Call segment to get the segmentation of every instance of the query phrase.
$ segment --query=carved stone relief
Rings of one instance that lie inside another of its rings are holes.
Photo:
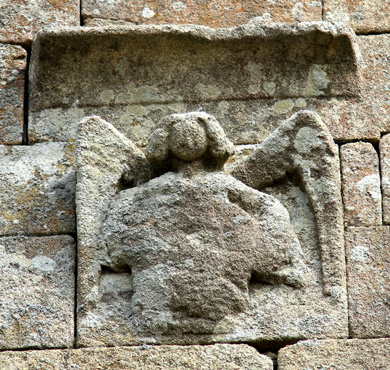
[[[215,118],[203,112],[170,115],[162,119],[149,141],[145,154],[107,122],[98,117],[87,118],[79,123],[77,145],[77,205],[79,277],[78,316],[78,342],[79,346],[149,343],[182,344],[247,341],[262,343],[316,337],[346,337],[348,333],[344,274],[343,231],[337,149],[326,127],[315,113],[303,111],[296,114],[283,124],[245,159],[229,166],[231,174],[224,171],[224,164],[233,153],[234,147]]]

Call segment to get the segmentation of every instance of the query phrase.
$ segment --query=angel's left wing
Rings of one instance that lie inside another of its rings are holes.
[[[251,187],[259,190],[286,176],[286,173],[294,173],[298,174],[311,203],[315,219],[321,252],[324,293],[329,294],[335,293],[332,288],[345,285],[344,277],[345,263],[343,248],[343,217],[341,195],[339,163],[338,149],[326,126],[315,112],[301,111],[294,115],[271,134],[250,157],[236,166],[230,173],[235,177]]]

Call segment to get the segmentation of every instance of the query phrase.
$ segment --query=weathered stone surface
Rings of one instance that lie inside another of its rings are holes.
[[[350,340],[310,340],[280,349],[278,357],[278,369],[283,370],[300,370],[305,369],[309,370],[320,369],[355,370],[382,370],[390,368],[390,360],[389,356],[390,348],[390,339],[379,339],[363,340],[354,339]]]
[[[230,176],[217,171],[229,155],[232,148],[215,119],[205,114],[194,114],[167,116],[167,127],[157,129],[150,139],[146,152],[147,159],[159,167],[172,166],[178,173],[170,172],[148,182],[141,187],[120,192],[112,201],[100,234],[101,241],[97,249],[103,253],[100,263],[115,272],[131,272],[132,283],[129,294],[132,300],[128,303],[137,336],[173,336],[177,334],[213,334],[217,323],[226,316],[241,313],[249,305],[248,282],[251,278],[259,282],[271,284],[284,284],[298,287],[303,284],[305,269],[299,243],[291,227],[288,214],[278,201],[272,197],[255,191]],[[214,170],[209,173],[203,171],[210,166]],[[110,297],[103,296],[102,300],[109,301]],[[198,121],[204,122],[204,129]]]
[[[48,25],[71,26],[76,26],[80,25],[79,0],[17,0],[19,1],[0,0],[0,42],[9,43],[27,44],[31,43],[37,31],[41,28]]]
[[[324,0],[324,20],[335,22],[349,23],[357,33],[389,32],[390,28],[390,9],[388,1],[376,0]]]
[[[135,23],[133,22],[124,20],[114,19],[93,18],[84,18],[83,21],[83,26],[86,27],[97,27],[118,26],[125,26],[132,25]]]
[[[228,135],[235,143],[242,144],[261,142],[290,115],[302,109],[309,109],[318,112],[328,126],[335,140],[355,140],[362,139],[379,141],[381,133],[390,131],[390,101],[387,97],[390,66],[390,35],[372,35],[356,37],[364,62],[360,67],[363,80],[361,98],[326,97],[311,98],[297,97],[275,99],[225,100],[155,104],[148,103],[121,105],[112,104],[108,106],[73,108],[61,108],[45,109],[30,113],[31,141],[44,140],[66,140],[74,135],[76,122],[88,115],[98,114],[115,125],[120,131],[140,145],[145,145],[147,139],[153,130],[161,115],[197,110],[211,112],[223,124]],[[272,92],[275,79],[264,85],[264,89]],[[319,75],[318,83],[326,81]],[[62,78],[68,71],[64,69]],[[339,77],[342,82],[344,77]],[[57,93],[53,90],[52,95]]]
[[[73,345],[75,272],[75,244],[73,238],[69,236],[52,236],[48,237],[0,237],[0,246],[0,349],[71,347]],[[0,368],[9,368],[0,360]]]
[[[212,112],[225,125],[230,138],[236,143],[246,144],[262,141],[289,115],[303,108],[319,110],[333,107],[336,102],[358,94],[360,64],[352,31],[327,23],[315,22],[293,25],[254,23],[235,28],[215,29],[199,26],[136,26],[108,28],[82,28],[41,33],[34,44],[30,77],[31,98],[29,118],[30,128],[30,141],[55,140],[68,140],[75,133],[75,123],[86,115],[100,115],[138,144],[144,145],[162,115],[196,110]],[[332,131],[337,129],[332,115],[328,125]],[[355,129],[350,129],[350,135],[356,135]],[[363,125],[353,123],[360,129]],[[372,130],[364,125],[366,131]]]
[[[380,157],[382,188],[382,196],[383,218],[383,222],[386,224],[390,224],[390,134],[389,134],[382,137],[380,143]]]
[[[0,146],[0,235],[13,235],[19,233],[30,234],[52,234],[74,232],[75,228],[74,202],[75,184],[74,157],[74,144],[68,143],[44,143],[31,146]]]
[[[153,170],[140,150],[131,142],[117,131],[114,127],[97,117],[90,117],[82,121],[79,125],[76,153],[77,161],[77,192],[76,196],[77,210],[78,254],[78,295],[79,313],[77,318],[78,322],[78,335],[84,331],[89,331],[89,327],[94,328],[102,318],[89,316],[89,322],[85,321],[85,316],[94,304],[88,297],[105,293],[106,288],[109,297],[118,295],[119,299],[128,297],[130,280],[128,274],[120,274],[106,283],[99,262],[96,257],[94,247],[98,241],[100,229],[105,215],[104,212],[110,201],[124,184],[128,186],[135,185],[146,181],[154,175]],[[101,328],[111,335],[117,324]],[[103,286],[100,292],[98,291],[100,279]]]
[[[369,228],[355,227],[348,228],[346,232],[346,245],[348,284],[350,332],[352,337],[366,338],[373,337],[390,337],[390,288],[389,284],[390,278],[390,227],[386,226]]]
[[[345,139],[368,138],[378,140],[380,136],[380,127],[385,127],[386,115],[376,117],[370,116],[368,111],[360,110],[359,105],[352,102],[348,105],[345,100],[329,99],[313,99],[293,98],[278,100],[269,99],[244,101],[226,100],[212,102],[192,103],[187,102],[160,104],[137,104],[126,106],[90,108],[60,108],[46,109],[30,115],[30,141],[45,141],[56,140],[65,141],[75,137],[76,131],[75,123],[87,116],[94,115],[98,111],[102,118],[113,123],[118,130],[140,146],[145,146],[149,137],[156,128],[159,120],[164,115],[189,111],[204,111],[212,113],[223,124],[228,137],[237,144],[259,143],[265,140],[284,120],[289,118],[292,114],[304,109],[317,111],[326,122],[334,139]],[[367,120],[371,121],[379,123],[367,125]]]
[[[27,53],[23,48],[19,46],[0,44],[0,144],[21,144],[22,140],[24,113],[23,107],[24,103],[25,78]]]
[[[390,131],[390,107],[389,90],[390,70],[390,35],[379,35],[361,36],[357,37],[357,42],[364,62],[361,66],[362,86],[361,94],[360,98],[337,99],[333,98],[326,100],[316,100],[316,106],[307,108],[317,111],[327,123],[335,140],[356,140],[363,139],[373,141],[380,141],[381,133]]]
[[[322,6],[321,1],[303,0],[261,2],[249,0],[242,0],[238,2],[233,0],[214,0],[206,2],[199,0],[167,1],[125,0],[119,0],[114,3],[95,0],[83,0],[82,18],[88,23],[88,18],[102,18],[107,21],[116,20],[130,21],[139,24],[162,24],[166,23],[175,24],[200,24],[213,27],[230,27],[248,22],[254,16],[268,22],[294,22],[322,20]]]
[[[243,162],[259,148],[261,144],[250,144],[246,145],[236,145],[234,149],[234,153],[232,155],[226,162],[224,168],[227,173],[231,173],[235,168],[243,164]]]
[[[75,369],[82,370],[99,369],[122,370],[126,369],[141,370],[205,370],[209,369],[222,370],[245,370],[249,369],[264,370],[273,370],[272,362],[268,357],[261,355],[253,348],[246,345],[229,345],[219,344],[211,346],[153,346],[87,349],[67,350],[33,351],[17,352],[18,351],[0,353],[0,366],[9,370],[34,370],[38,369],[57,370],[64,370]]]
[[[147,168],[146,161],[133,145],[109,124],[97,118],[89,118],[80,123],[77,151],[77,204],[79,249],[78,346],[86,346],[149,343],[192,344],[201,343],[255,341],[260,343],[306,337],[347,336],[346,295],[343,278],[344,260],[342,244],[333,245],[329,255],[325,246],[322,252],[322,263],[318,250],[316,229],[308,198],[298,187],[287,187],[276,191],[290,209],[299,209],[299,217],[291,224],[288,212],[276,198],[253,189],[220,170],[232,149],[215,118],[204,113],[195,113],[168,116],[160,122],[162,127],[154,132],[145,153],[161,175],[157,177]],[[328,146],[327,134],[311,131],[307,133],[318,138],[312,146],[302,130],[294,136],[297,148],[307,146],[323,154],[332,148]],[[120,180],[124,173],[126,178],[133,174],[133,187],[124,190]],[[336,234],[343,220],[330,212]],[[334,189],[331,179],[323,184],[332,193]],[[137,170],[136,161],[148,170],[143,173]],[[317,214],[321,214],[321,205],[315,206]],[[326,277],[326,289],[322,281],[322,272]],[[306,178],[309,187],[317,186]],[[274,154],[284,154],[269,152],[271,162]]]
[[[300,179],[313,208],[321,252],[323,280],[326,291],[331,294],[333,288],[337,288],[345,284],[345,269],[343,249],[343,228],[338,149],[334,142],[325,125],[317,114],[309,111],[301,111],[294,115],[277,129],[262,143],[255,150],[250,156],[232,170],[232,175],[255,189],[260,189],[284,178],[287,173],[296,173]]]
[[[362,36],[358,37],[358,44],[364,60],[364,64],[361,70],[363,81],[362,85],[363,86],[362,100],[355,105],[350,107],[349,110],[355,110],[359,113],[352,115],[350,121],[359,121],[368,126],[373,126],[376,132],[375,139],[379,140],[381,132],[390,131],[390,102],[389,95],[390,87],[389,83],[390,77],[390,34],[380,35]],[[365,138],[369,139],[371,137],[360,134],[358,138]],[[364,130],[362,126],[360,129],[363,134]]]
[[[358,142],[342,145],[340,150],[342,177],[342,182],[345,224],[351,226],[367,226],[382,225],[382,220],[381,187],[379,169],[379,160],[378,155],[371,143]]]
[[[86,116],[94,115],[97,111],[102,118],[113,123],[118,130],[140,146],[146,146],[148,139],[155,129],[160,118],[164,115],[189,111],[206,111],[212,113],[219,121],[223,122],[226,133],[237,144],[255,143],[263,141],[268,136],[280,125],[282,119],[286,119],[293,113],[307,107],[317,108],[317,104],[313,102],[308,102],[303,99],[297,99],[275,100],[269,99],[265,100],[241,101],[230,100],[196,103],[187,102],[160,104],[133,104],[125,106],[90,108],[92,107],[78,108],[61,108],[45,109],[30,115],[30,141],[68,140],[76,135],[76,123]]]

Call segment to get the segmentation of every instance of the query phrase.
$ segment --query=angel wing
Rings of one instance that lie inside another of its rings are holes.
[[[331,136],[326,126],[321,120],[318,114],[310,111],[300,111],[294,115],[271,134],[250,157],[236,166],[232,171],[232,175],[249,186],[259,190],[286,176],[286,173],[297,173],[309,198],[314,214],[321,252],[324,293],[329,295],[336,294],[334,287],[339,286],[345,286],[345,269],[342,208],[338,149]]]
[[[91,285],[90,281],[98,281],[101,270],[99,263],[99,255],[100,251],[96,250],[101,225],[104,219],[106,209],[111,199],[123,188],[123,182],[129,187],[143,183],[154,177],[154,173],[150,163],[146,159],[144,155],[133,143],[110,124],[97,116],[86,118],[79,123],[78,128],[76,146],[76,162],[77,174],[76,197],[77,224],[78,242],[78,268],[84,271],[78,275],[78,293],[83,297],[80,301],[93,303],[90,290]]]

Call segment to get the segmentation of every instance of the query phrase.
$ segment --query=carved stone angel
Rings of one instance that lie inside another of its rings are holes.
[[[212,335],[221,319],[244,312],[251,303],[248,287],[250,281],[273,285],[283,284],[297,290],[305,284],[307,268],[300,244],[291,224],[289,213],[277,199],[256,189],[282,177],[288,171],[297,170],[304,181],[315,213],[324,266],[323,271],[324,291],[328,294],[341,283],[338,273],[327,274],[326,260],[330,258],[342,264],[341,256],[334,256],[336,248],[325,244],[339,237],[342,227],[339,221],[338,189],[333,159],[335,155],[331,140],[318,117],[310,112],[299,113],[284,125],[250,157],[232,172],[235,177],[223,172],[223,165],[233,152],[233,146],[214,117],[204,112],[169,115],[163,119],[152,136],[146,149],[146,159],[140,151],[109,124],[96,117],[85,120],[80,126],[78,149],[78,176],[77,193],[79,248],[88,265],[82,267],[79,285],[86,311],[94,311],[104,297],[97,285],[90,290],[90,281],[102,279],[104,272],[126,276],[129,286],[126,312],[131,335],[151,338],[166,335]],[[117,140],[104,142],[93,135],[106,130],[101,137]],[[326,240],[321,232],[332,223],[332,228]],[[116,145],[122,149],[115,152]]]

